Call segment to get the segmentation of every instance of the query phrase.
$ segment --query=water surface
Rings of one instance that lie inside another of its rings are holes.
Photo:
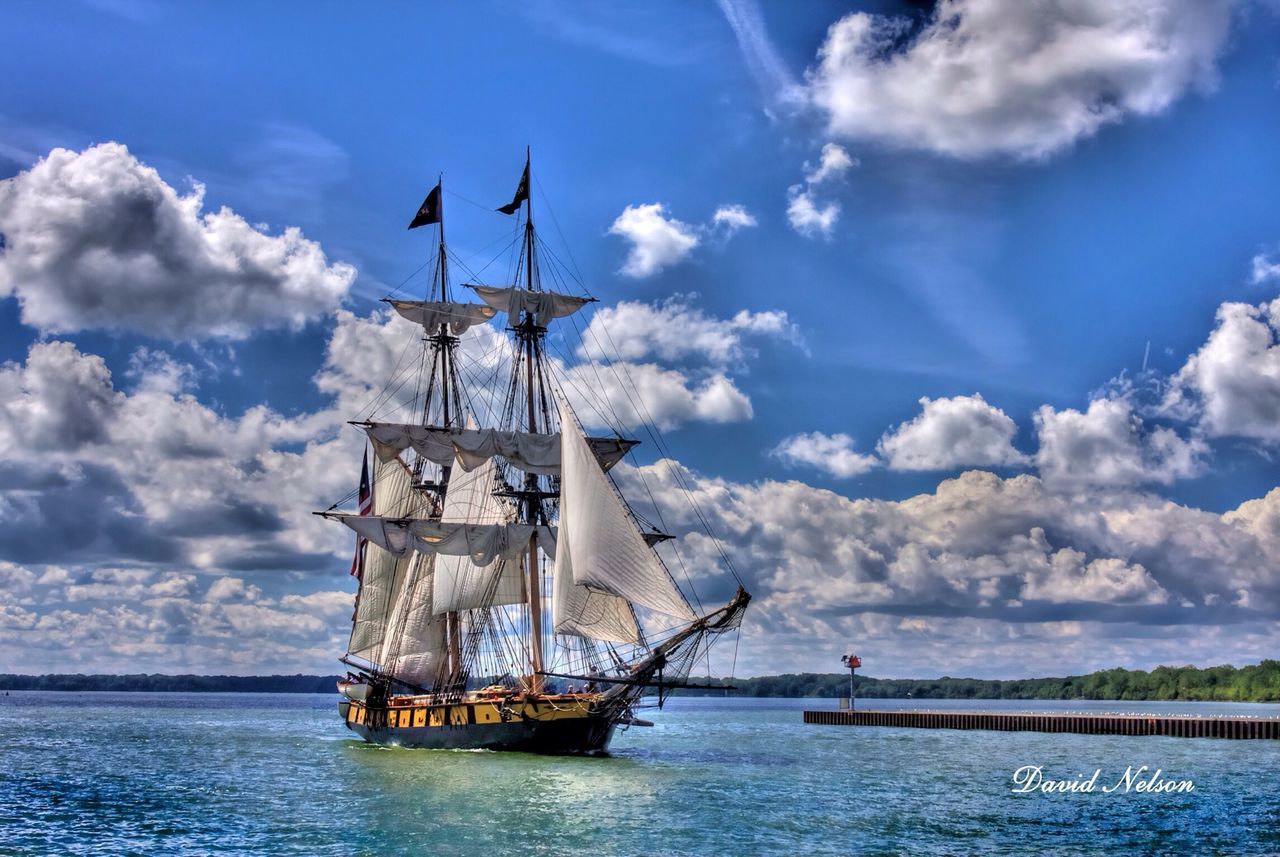
[[[1280,852],[1280,742],[802,725],[801,709],[835,706],[832,700],[677,698],[649,716],[657,726],[619,733],[609,758],[563,758],[501,753],[411,750],[376,747],[354,740],[337,719],[334,697],[277,694],[162,694],[13,692],[0,700],[0,854],[174,854],[213,853],[332,854],[766,854],[1163,853],[1228,854]],[[1031,763],[1055,778],[1073,778],[1102,768],[1099,785],[1116,782],[1128,765],[1162,768],[1167,778],[1194,780],[1190,794],[1011,794],[1011,773]],[[1280,707],[1242,704],[859,700],[860,707],[992,710],[1095,711],[1280,716]]]

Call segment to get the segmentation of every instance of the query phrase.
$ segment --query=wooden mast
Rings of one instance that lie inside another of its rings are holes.
[[[452,371],[450,365],[452,343],[447,324],[442,322],[432,338],[436,346],[439,357],[442,412],[442,426],[447,429],[452,427],[452,417],[450,407],[451,392],[449,382]],[[457,611],[450,611],[444,615],[447,650],[446,670],[447,674],[446,684],[451,687],[458,680],[461,671],[460,624]],[[440,205],[438,262],[439,282],[439,299],[443,302],[449,301],[443,207],[442,175],[438,178],[441,190]],[[442,514],[452,470],[451,464],[442,465],[438,489],[439,510]]]
[[[532,672],[528,683],[532,692],[541,692],[544,667],[543,658],[541,580],[537,560],[537,539],[536,530],[530,539],[527,557],[526,584],[530,617],[530,637],[529,644]],[[526,366],[527,427],[530,434],[537,433],[533,370],[535,355],[534,339],[537,335],[536,321],[533,313],[526,309],[524,321],[521,326]],[[525,226],[526,288],[530,291],[534,290],[534,234],[532,220],[531,187],[526,187],[526,222]],[[528,524],[537,524],[540,510],[537,477],[534,473],[525,473],[525,519]],[[526,151],[526,175],[531,186],[530,165],[530,151]]]

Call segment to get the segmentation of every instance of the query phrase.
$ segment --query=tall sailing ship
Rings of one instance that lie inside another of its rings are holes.
[[[641,519],[625,502],[608,472],[640,442],[621,435],[624,424],[615,418],[613,435],[587,436],[569,401],[569,392],[588,402],[592,391],[568,389],[558,362],[546,355],[548,325],[572,317],[595,298],[544,287],[541,256],[551,256],[534,229],[528,158],[513,200],[495,211],[519,218],[511,242],[510,283],[501,285],[464,284],[480,301],[457,300],[451,283],[448,251],[445,240],[441,183],[431,191],[408,227],[436,226],[432,278],[424,300],[387,300],[397,313],[421,326],[419,355],[411,371],[389,381],[390,415],[375,407],[352,423],[366,434],[374,455],[364,463],[355,509],[318,512],[353,529],[358,537],[353,572],[359,579],[339,711],[347,727],[369,742],[428,748],[479,748],[556,753],[603,753],[618,726],[649,725],[634,713],[643,698],[688,685],[690,670],[725,632],[738,628],[750,597],[740,584],[732,598],[717,610],[695,610],[656,549],[672,537]],[[493,320],[503,325],[505,347],[468,366],[463,339],[469,329]],[[593,423],[610,422],[608,402],[593,402]]]

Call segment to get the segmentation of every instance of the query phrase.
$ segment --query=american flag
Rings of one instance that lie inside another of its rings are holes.
[[[358,514],[364,517],[372,513],[372,495],[370,485],[367,449],[362,458],[362,467],[358,495]],[[362,576],[365,551],[367,539],[357,536],[355,553],[351,567],[350,574],[360,580]]]

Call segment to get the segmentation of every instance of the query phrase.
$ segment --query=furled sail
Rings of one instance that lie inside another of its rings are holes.
[[[695,616],[669,575],[649,546],[592,453],[573,414],[561,399],[562,456],[560,540],[568,549],[568,560],[557,560],[557,565],[571,564],[574,582],[672,616],[693,620]]]
[[[497,314],[497,310],[487,305],[455,302],[404,300],[388,300],[387,302],[404,318],[420,324],[428,331],[435,333],[441,324],[447,324],[450,333],[454,336],[460,336],[472,326],[486,322]]]
[[[375,543],[367,545],[348,651],[355,656],[375,663],[379,660],[393,594],[408,567],[408,558],[394,555]],[[409,513],[411,474],[399,457],[388,461],[380,461],[375,466],[372,490],[373,512],[379,515],[400,516]]]
[[[469,557],[472,563],[483,567],[499,557],[508,560],[515,559],[526,547],[531,536],[537,531],[540,543],[550,555],[554,555],[556,536],[555,528],[522,524],[474,524],[463,522],[446,522],[415,518],[394,518],[375,515],[336,514],[332,515],[375,545],[396,556],[402,556],[414,550],[427,554]]]
[[[441,466],[453,465],[455,457],[464,470],[473,471],[497,454],[524,472],[547,475],[559,475],[561,469],[562,445],[559,433],[546,434],[490,429],[460,429],[397,423],[368,423],[360,425],[372,441],[377,455],[381,460],[389,460],[410,447],[421,456]],[[593,437],[586,440],[602,466],[606,471],[619,461],[638,441],[615,437]]]
[[[532,315],[537,326],[546,327],[551,320],[571,315],[594,298],[572,296],[550,291],[539,291],[510,287],[498,287],[473,284],[466,284],[489,306],[498,311],[506,313],[513,319],[517,319],[522,311]]]
[[[442,555],[435,559],[433,610],[435,614],[500,605],[520,603],[525,600],[520,560],[510,561],[499,558],[485,566],[477,566],[466,557]],[[515,521],[515,509],[492,494],[501,485],[494,462],[490,459],[471,472],[455,472],[449,480],[442,518],[444,522],[463,522],[487,524],[501,524]]]

